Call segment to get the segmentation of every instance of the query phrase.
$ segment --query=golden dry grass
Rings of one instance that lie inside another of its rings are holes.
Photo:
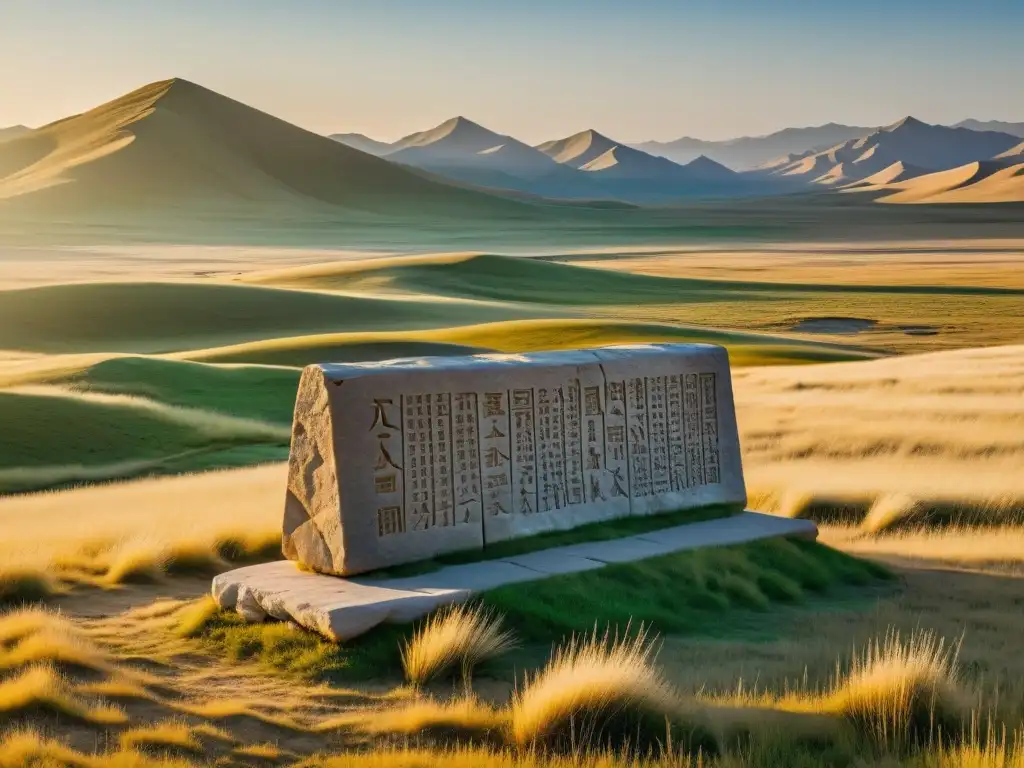
[[[677,694],[654,664],[655,646],[642,629],[632,637],[606,634],[574,638],[566,645],[556,650],[548,665],[535,675],[528,678],[511,703],[511,738],[519,746],[582,744],[597,746],[607,738],[633,737],[647,743],[668,738],[669,724],[680,714],[680,702]],[[649,733],[653,721],[655,733]]]
[[[972,743],[968,738],[974,698],[959,677],[958,658],[959,646],[929,631],[916,631],[905,637],[891,627],[884,636],[870,640],[861,651],[855,651],[848,661],[838,663],[835,678],[821,689],[806,683],[785,692],[738,690],[730,694],[705,695],[704,699],[721,705],[759,707],[765,710],[832,716],[849,723],[858,735],[886,753],[905,754],[934,745]]]
[[[505,729],[508,723],[508,714],[471,696],[441,702],[431,698],[418,699],[413,702],[385,709],[364,711],[329,719],[319,726],[319,730],[329,731],[341,728],[351,728],[364,733],[413,736],[419,734],[442,733],[457,733],[465,738],[499,732]]]
[[[734,378],[745,465],[752,507],[792,515],[807,515],[861,525],[870,532],[934,525],[1024,526],[1024,444],[1020,439],[1024,415],[1024,346],[956,351],[849,364],[735,371]]]
[[[280,748],[273,744],[267,743],[265,744],[257,744],[240,747],[233,750],[234,754],[244,758],[248,757],[266,760],[276,760],[281,757],[282,753]]]
[[[1018,572],[1024,565],[1024,526],[995,526],[987,528],[956,526],[937,530],[921,527],[893,532],[883,536],[871,535],[859,527],[831,525],[820,527],[820,540],[832,546],[859,556],[903,560],[910,560],[945,565],[973,568],[996,568]]]
[[[175,632],[182,637],[189,638],[197,636],[205,627],[210,620],[219,612],[220,608],[212,597],[207,595],[185,605],[174,612]]]
[[[58,614],[36,609],[27,609],[0,615],[0,672],[18,671],[33,665],[51,665],[58,668],[91,670],[106,673],[114,672],[115,666],[109,655],[92,643],[72,621]]]
[[[407,681],[417,686],[458,667],[467,686],[473,670],[480,662],[496,657],[516,646],[514,631],[503,629],[503,617],[485,609],[482,605],[459,604],[442,609],[425,620],[417,629],[409,640],[403,643],[400,649],[402,665]]]
[[[228,568],[224,556],[239,559],[276,550],[280,540],[280,501],[278,490],[284,485],[285,465],[272,465],[244,470],[175,477],[0,499],[0,599],[30,599],[57,591],[61,583],[112,586],[129,581],[159,579],[166,571],[207,573]]]
[[[930,632],[918,632],[903,641],[898,632],[890,631],[884,638],[870,642],[862,652],[853,657],[850,670],[822,702],[824,711],[838,714],[851,721],[882,745],[897,749],[958,736],[970,709],[970,699],[958,678],[957,665],[958,645],[950,645]]]
[[[0,718],[10,718],[43,713],[56,716],[74,722],[82,722],[98,726],[122,725],[127,721],[127,716],[118,708],[103,704],[95,704],[79,698],[68,681],[50,666],[32,666],[15,676],[0,681]]]
[[[171,720],[150,725],[131,728],[122,732],[120,736],[120,744],[123,750],[132,750],[150,748],[170,748],[190,752],[199,752],[202,748],[192,729],[184,722]]]

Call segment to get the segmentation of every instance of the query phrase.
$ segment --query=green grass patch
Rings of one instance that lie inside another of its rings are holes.
[[[486,544],[482,550],[476,549],[440,555],[430,559],[379,570],[372,572],[372,578],[398,578],[433,572],[446,566],[498,559],[568,545],[617,539],[686,524],[727,517],[744,511],[743,505],[711,505],[703,507],[683,510],[657,515],[625,517],[581,526],[572,529],[546,532],[530,536]]]
[[[0,300],[0,349],[56,353],[101,352],[159,353],[196,349],[302,334],[353,331],[423,329],[476,323],[524,316],[523,310],[450,302],[393,300],[215,283],[124,283],[67,284],[3,291]]]
[[[57,389],[0,391],[0,493],[16,493],[153,474],[165,474],[229,466],[241,466],[287,456],[290,433],[289,426],[189,408],[183,408],[136,397],[123,398],[83,394]]]
[[[82,391],[115,395],[133,395],[173,406],[212,411],[242,418],[248,418],[290,425],[300,371],[268,366],[224,366],[149,357],[120,357],[103,361],[68,376],[63,383]]]
[[[626,564],[609,565],[594,571],[556,576],[524,585],[511,585],[481,594],[483,605],[505,614],[505,622],[528,646],[514,660],[531,666],[540,664],[553,643],[575,633],[587,633],[595,627],[637,625],[641,623],[664,635],[726,638],[744,634],[751,623],[764,621],[767,612],[794,606],[805,609],[821,607],[828,599],[860,593],[886,583],[894,577],[882,566],[854,558],[817,543],[798,540],[772,539],[728,547],[693,550]],[[285,623],[248,624],[231,611],[202,616],[201,626],[191,625],[189,632],[229,659],[255,661],[267,669],[318,681],[342,683],[369,679],[402,678],[398,644],[411,635],[413,626],[382,626],[353,641],[336,644]],[[513,671],[506,662],[492,662],[484,668],[497,677],[512,679]]]
[[[661,633],[674,635],[729,636],[743,625],[724,620],[731,612],[748,619],[750,612],[762,613],[777,605],[796,604],[851,588],[864,587],[892,577],[881,565],[852,557],[815,542],[785,539],[772,539],[731,547],[698,549],[625,564],[612,564],[593,571],[552,577],[524,588],[511,585],[487,592],[485,602],[506,615],[524,641],[544,641],[567,634],[587,632],[598,626],[643,622]]]
[[[605,270],[531,258],[484,254],[455,259],[451,257],[399,258],[370,262],[330,265],[317,269],[283,270],[273,275],[256,279],[273,285],[330,290],[393,290],[496,301],[518,302],[556,306],[580,306],[712,302],[742,300],[750,302],[771,301],[806,294],[960,295],[981,296],[1022,296],[1024,290],[966,286],[792,284],[653,276],[616,270]]]

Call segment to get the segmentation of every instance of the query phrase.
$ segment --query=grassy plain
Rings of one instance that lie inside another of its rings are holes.
[[[79,257],[64,250],[60,286],[31,259],[0,262],[0,493],[251,464],[241,468],[0,497],[0,730],[0,765],[202,765],[608,765],[734,766],[895,765],[1018,768],[1024,760],[1024,665],[1018,652],[1024,567],[1024,456],[1020,444],[1024,348],[965,349],[911,357],[895,354],[1018,341],[1024,288],[1020,242],[678,248],[552,255],[530,262],[459,254],[338,265],[339,253],[223,248],[211,259],[185,259],[181,250],[135,258],[125,247]],[[361,645],[333,647],[287,625],[245,626],[203,601],[211,574],[239,563],[278,556],[283,465],[298,367],[308,362],[488,350],[504,352],[652,340],[708,341],[729,347],[752,507],[821,520],[823,546],[784,542],[705,551],[557,579],[534,591],[498,590],[484,598],[517,634],[518,648],[476,668],[469,691],[457,677],[403,688],[399,647],[413,629],[391,627]],[[652,755],[605,753],[609,725],[588,708],[589,691],[610,692],[633,713],[672,706],[673,742],[659,740]],[[553,711],[585,712],[590,729],[534,728],[541,741],[514,736],[528,681],[544,677],[581,682]],[[634,640],[641,620],[658,639],[629,658],[568,651],[572,639],[608,627]],[[43,600],[49,609],[18,612],[11,602]]]

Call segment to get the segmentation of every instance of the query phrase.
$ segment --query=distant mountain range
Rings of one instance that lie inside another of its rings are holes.
[[[0,132],[0,214],[70,217],[104,212],[124,219],[136,215],[228,218],[244,212],[257,212],[267,220],[352,217],[379,222],[383,216],[464,218],[476,216],[521,221],[565,214],[555,208],[622,207],[621,203],[669,205],[689,199],[825,192],[841,195],[864,194],[883,202],[1024,202],[1024,139],[1006,132],[930,125],[910,117],[880,129],[859,129],[836,125],[773,134],[771,150],[789,150],[755,169],[737,173],[706,153],[681,162],[625,144],[591,129],[533,146],[459,116],[390,144],[356,134],[323,137],[185,80],[176,79],[153,83],[90,110],[32,130],[19,126]],[[856,130],[863,132],[822,148],[805,144]]]
[[[562,139],[545,142],[534,147],[506,135],[499,134],[461,116],[446,121],[429,130],[414,133],[388,146],[360,134],[335,134],[331,138],[387,159],[472,184],[524,192],[544,197],[574,199],[614,199],[635,203],[668,202],[694,196],[738,196],[775,193],[789,181],[739,174],[704,156],[683,165],[629,146],[590,129]]]
[[[800,178],[810,183],[835,186],[859,182],[883,171],[891,172],[897,163],[901,175],[949,169],[977,161],[990,160],[1014,147],[1020,141],[1015,137],[1004,133],[931,125],[910,117],[893,124],[818,152],[810,153],[783,164],[777,164],[765,169],[765,173],[779,177]]]
[[[682,163],[689,162],[702,155],[735,170],[750,170],[781,157],[823,148],[867,134],[872,128],[830,123],[822,126],[802,128],[789,128],[763,136],[738,138],[720,141],[708,141],[686,137],[667,142],[651,141],[633,145],[638,149]]]
[[[967,119],[950,127],[960,127],[975,131],[992,131],[1005,133],[1019,137],[1024,139],[1024,122],[1013,123],[995,120],[987,121],[980,121],[972,119]]]

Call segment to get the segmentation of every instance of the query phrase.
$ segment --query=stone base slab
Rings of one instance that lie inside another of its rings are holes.
[[[502,558],[446,567],[433,572],[401,578],[379,579],[368,577],[344,578],[304,572],[289,560],[244,567],[214,577],[211,593],[222,608],[236,611],[248,621],[262,621],[269,618],[293,622],[337,642],[354,638],[382,623],[408,623],[442,605],[464,601],[476,593],[507,585],[600,568],[610,563],[624,563],[708,546],[723,546],[776,537],[817,538],[817,528],[812,521],[778,517],[754,512],[745,512],[735,516],[657,530],[620,539],[576,544]]]

